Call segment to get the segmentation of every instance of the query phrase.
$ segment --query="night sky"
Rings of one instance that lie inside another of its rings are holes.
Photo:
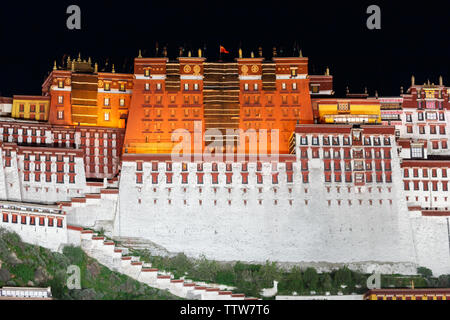
[[[334,78],[334,84],[337,96],[344,96],[347,84],[352,92],[363,92],[365,85],[373,96],[375,89],[383,96],[398,95],[400,86],[408,87],[413,73],[418,84],[428,80],[437,83],[439,75],[443,75],[445,84],[450,84],[450,40],[448,35],[450,28],[449,10],[444,1],[413,2],[395,1],[384,2],[376,1],[263,1],[253,2],[216,0],[204,1],[183,1],[181,5],[173,1],[92,1],[86,2],[75,1],[41,2],[2,1],[0,12],[0,91],[2,96],[11,96],[15,94],[41,94],[41,86],[56,59],[60,65],[64,53],[76,57],[80,51],[83,58],[92,57],[93,61],[99,62],[99,70],[103,69],[106,59],[115,64],[116,72],[131,72],[133,59],[141,48],[144,56],[154,56],[156,41],[160,48],[167,44],[169,57],[174,58],[178,55],[178,47],[182,46],[196,55],[199,47],[206,47],[206,57],[212,61],[217,60],[220,43],[231,53],[226,59],[231,60],[237,57],[240,45],[246,58],[261,45],[265,56],[271,57],[272,47],[277,46],[280,55],[289,55],[297,42],[305,56],[310,58],[310,74],[323,74],[327,65]],[[75,3],[81,7],[81,30],[68,30],[66,26],[66,7]],[[372,3],[381,7],[381,30],[369,30],[366,26],[367,15],[366,10]]]

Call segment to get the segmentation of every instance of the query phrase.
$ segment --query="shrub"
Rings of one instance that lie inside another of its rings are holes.
[[[429,269],[425,267],[418,267],[417,269],[417,273],[421,275],[426,278],[428,278],[432,277],[432,271]]]
[[[79,247],[69,246],[65,246],[63,249],[63,254],[67,257],[68,257],[71,264],[74,264],[80,266],[84,264],[85,260],[85,255],[81,248]]]
[[[311,290],[316,291],[318,286],[318,276],[317,272],[314,268],[310,267],[308,267],[305,271],[303,275],[303,278],[306,285],[309,290]]]

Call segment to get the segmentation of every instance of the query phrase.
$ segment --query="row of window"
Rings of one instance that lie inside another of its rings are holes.
[[[322,145],[326,146],[330,145],[331,140],[331,145],[335,145],[337,146],[341,145],[340,142],[340,137],[336,136],[328,137],[330,136],[322,136]],[[373,145],[376,146],[381,146],[381,137],[364,137],[363,141],[364,145],[369,146]],[[300,136],[300,145],[308,145],[308,136]],[[391,145],[391,141],[390,137],[383,137],[383,143],[386,147]],[[311,145],[319,145],[319,137],[313,136],[311,139]],[[344,136],[342,139],[342,145],[350,145],[350,137]]]
[[[211,184],[219,184],[218,174],[211,173]],[[136,184],[143,184],[143,177],[142,173],[136,173]],[[204,177],[203,173],[197,173],[197,184],[204,184]],[[248,174],[241,173],[241,184],[248,184]],[[286,176],[286,183],[293,183],[293,172],[288,172]],[[188,184],[188,173],[184,174],[181,174],[181,184]],[[272,184],[278,184],[279,182],[278,173],[272,173]],[[226,184],[231,184],[233,181],[233,174],[229,172],[226,176]],[[166,174],[166,184],[173,184],[173,174]],[[256,174],[257,184],[263,184],[264,179],[262,174]],[[158,184],[158,173],[154,173],[156,174],[152,174],[152,184]],[[304,184],[308,182],[308,172],[304,172],[302,175]]]
[[[437,134],[436,126],[432,125],[430,125],[429,128],[429,134]],[[419,130],[419,134],[426,134],[425,125],[420,125],[418,126]],[[439,126],[439,134],[444,135],[446,134],[446,130],[445,126]],[[411,125],[407,125],[406,128],[406,132],[410,134],[414,133],[413,132],[413,126]]]
[[[45,105],[43,104],[39,105],[37,109],[36,108],[36,104],[30,104],[30,112],[35,112],[44,113],[45,111]],[[20,104],[19,107],[19,112],[25,112],[25,108],[24,104]]]
[[[436,181],[404,181],[404,190],[408,191],[412,190],[417,191],[430,191],[430,183],[431,185],[431,190],[434,191],[439,191],[438,185],[440,184],[441,186],[440,190],[443,191],[448,191],[448,181],[440,181],[442,182]],[[413,187],[411,190],[411,182]],[[422,188],[420,188],[420,185],[422,185]]]
[[[293,162],[285,162],[285,168],[287,172],[293,171]],[[136,171],[143,171],[143,162],[138,161],[140,162],[136,162]],[[241,165],[241,171],[246,172],[248,171],[248,163],[244,162]],[[158,169],[158,162],[152,162],[152,171],[157,173]],[[276,172],[278,169],[278,163],[274,162],[271,165],[272,172]],[[166,171],[171,172],[172,170],[172,162],[166,162]],[[211,168],[213,172],[218,172],[218,163],[212,163]],[[203,163],[197,163],[197,172],[203,172]],[[226,172],[232,172],[232,163],[226,163]],[[256,169],[258,172],[262,171],[262,166],[263,166],[262,162],[257,162]],[[188,163],[182,163],[182,171],[187,173],[188,169]]]
[[[407,168],[403,168],[403,177],[407,178],[410,177],[410,171],[412,171],[412,177],[419,177],[419,174],[421,171],[422,175],[420,176],[425,178],[429,177],[429,172],[431,169],[431,177],[436,178],[438,177],[438,171],[442,172],[441,173],[440,177],[445,178],[447,177],[447,168],[438,169],[434,168],[435,169],[421,168],[423,169],[415,168],[411,169]]]
[[[38,135],[37,131],[39,131],[35,129],[22,129],[22,133],[20,133],[24,136],[45,136],[45,130],[39,130],[40,131]],[[13,128],[0,128],[4,130],[1,130],[4,136],[6,135],[7,136],[11,134],[15,135],[19,135],[19,128],[15,127]]]
[[[437,120],[439,117],[439,121],[445,121],[445,113],[443,112],[435,113],[437,112],[425,112],[425,118],[428,120]],[[419,112],[418,111],[417,116],[418,121],[424,121],[424,112]],[[412,122],[412,114],[406,114],[406,122]]]
[[[104,106],[110,106],[111,99],[109,97],[105,97],[104,100]],[[124,98],[120,98],[119,101],[119,105],[120,107],[124,107],[125,105],[125,100]]]
[[[392,183],[392,174],[389,172],[385,172],[383,175],[381,172],[375,174],[375,181],[372,173],[355,173],[353,182],[353,175],[350,173],[346,173],[343,180],[343,174],[339,173],[334,173],[334,175],[330,174],[325,174],[324,178],[324,182],[329,183],[333,182],[338,183],[344,182],[344,178],[346,183],[374,183],[372,182],[381,183]],[[332,182],[332,175],[334,179]]]
[[[296,105],[299,104],[299,97],[298,95],[294,95],[293,97],[292,95],[292,104]],[[253,97],[252,103],[258,105],[260,104],[260,96],[256,95]],[[282,98],[282,102],[280,102],[284,105],[288,104],[288,98],[286,95],[282,95],[281,98]],[[251,96],[247,95],[243,97],[244,99],[244,104],[250,104],[250,100]],[[270,106],[272,104],[272,100],[271,96],[267,96],[267,102]]]
[[[3,213],[2,216],[2,220],[5,224],[10,222],[15,224],[19,223],[18,221],[20,220],[20,224],[25,225],[35,225],[38,223],[39,226],[45,226],[45,220],[47,220],[47,226],[49,227],[53,227],[54,225],[54,220],[56,220],[56,225],[59,229],[63,227],[63,219],[61,219],[50,217],[44,218],[46,217],[39,217],[29,216],[17,214],[12,213],[12,214],[7,213]]]
[[[356,171],[372,171],[373,167],[371,162],[359,161],[354,161],[353,170]],[[349,160],[344,163],[344,167],[345,171],[352,171],[352,164]],[[340,161],[336,162],[334,160],[333,165],[334,171],[341,171],[341,165]],[[383,165],[381,161],[377,162],[375,162],[375,170],[378,171],[383,171]],[[387,162],[384,162],[384,170],[387,171],[392,171],[391,164],[388,160]],[[331,171],[331,161],[326,161],[328,162],[324,162],[324,170],[327,171]],[[306,168],[307,170],[307,165]]]
[[[111,89],[111,83],[109,82],[104,82],[104,91],[110,91]],[[119,91],[124,92],[126,91],[126,84],[124,83],[119,83]]]
[[[373,150],[369,149],[359,150],[352,150],[349,148],[343,150],[343,159],[384,159],[391,159],[391,150]],[[341,150],[336,150],[322,149],[322,159],[331,159],[333,155],[333,159],[341,159]],[[307,149],[301,147],[300,154],[300,159],[308,159],[309,157]],[[313,158],[320,158],[320,150],[313,148],[311,152]],[[353,152],[353,157],[351,156]],[[384,157],[381,156],[384,155]]]
[[[52,182],[52,175],[55,175],[55,173],[49,172],[45,172],[45,182]],[[64,182],[64,175],[62,174],[56,174],[56,183],[63,184]],[[41,172],[34,172],[34,180],[35,182],[39,182],[43,181],[41,178]],[[30,172],[25,172],[23,173],[24,181],[26,182],[30,182]],[[76,182],[75,174],[71,174],[70,176],[69,174],[69,183],[71,184],[75,184]]]
[[[185,95],[184,94],[183,99],[184,104],[188,104],[192,103],[195,104],[199,104],[199,95],[195,95],[189,96],[190,95]],[[162,105],[162,98],[164,98],[160,95],[156,95],[158,96],[155,96],[155,104],[158,105]],[[151,103],[151,98],[148,94],[144,96],[144,101],[147,105]],[[170,96],[169,96],[171,105],[176,103],[176,96],[172,95]]]

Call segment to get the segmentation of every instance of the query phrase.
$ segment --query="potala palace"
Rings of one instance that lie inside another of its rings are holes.
[[[234,62],[212,62],[203,57],[201,51],[171,60],[164,47],[156,56],[134,58],[134,74],[117,73],[113,65],[110,72],[99,72],[97,63],[79,56],[53,68],[43,83],[41,96],[19,95],[0,98],[0,204],[2,216],[0,226],[17,232],[24,241],[59,251],[66,244],[80,244],[80,229],[104,230],[111,239],[128,240],[172,253],[182,252],[191,257],[203,256],[220,261],[275,261],[288,264],[311,265],[325,269],[344,264],[365,272],[415,274],[418,266],[430,268],[435,275],[450,274],[449,182],[450,178],[450,88],[444,85],[442,77],[434,83],[417,84],[413,76],[409,88],[395,97],[370,96],[366,93],[348,93],[342,99],[334,96],[332,76],[327,68],[322,75],[309,75],[308,58],[279,56],[275,47],[269,58],[264,58],[261,49],[244,58],[241,50]]]

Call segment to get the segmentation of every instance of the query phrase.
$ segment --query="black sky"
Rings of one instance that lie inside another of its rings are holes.
[[[366,85],[372,95],[376,89],[381,96],[398,95],[400,86],[408,87],[412,73],[416,76],[416,82],[423,83],[428,79],[432,82],[438,82],[439,75],[443,75],[445,83],[450,83],[450,72],[449,67],[450,49],[449,32],[450,28],[449,9],[445,1],[428,1],[424,2],[406,1],[252,1],[184,1],[180,3],[173,1],[92,1],[27,2],[15,1],[2,2],[0,9],[0,90],[2,96],[17,94],[41,94],[41,84],[52,67],[55,59],[59,61],[65,53],[76,57],[80,51],[84,59],[89,56],[102,67],[107,57],[114,63],[117,71],[130,71],[131,62],[141,48],[146,57],[154,54],[156,40],[160,47],[168,45],[170,57],[176,57],[180,45],[196,54],[198,48],[206,46],[206,57],[212,60],[217,59],[219,43],[231,51],[230,58],[236,57],[240,44],[246,57],[261,45],[266,56],[270,56],[274,45],[286,53],[291,52],[295,42],[299,43],[304,56],[310,57],[310,74],[322,74],[328,65],[334,77],[337,96],[343,96],[347,84],[352,92],[362,92]],[[81,7],[81,30],[67,30],[66,25],[66,7],[75,3]],[[375,3],[381,7],[381,30],[369,30],[366,26],[366,7]]]

